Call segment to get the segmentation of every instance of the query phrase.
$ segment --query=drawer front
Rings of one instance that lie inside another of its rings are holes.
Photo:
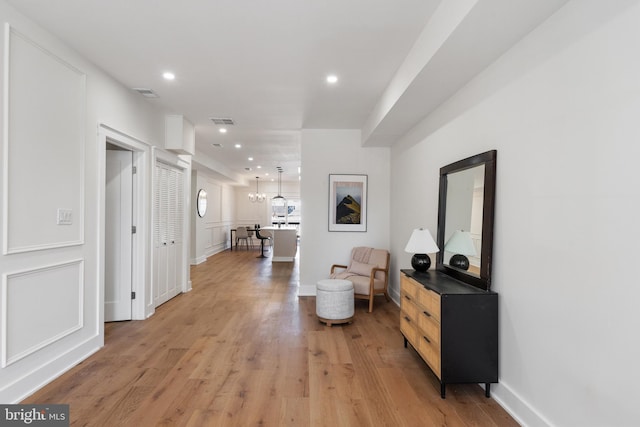
[[[405,338],[410,341],[413,346],[417,348],[417,344],[416,346],[418,336],[417,327],[416,323],[404,313],[401,313],[400,324],[400,329]]]
[[[416,322],[418,318],[419,309],[415,302],[415,298],[405,293],[401,293],[401,311],[406,314]]]
[[[440,353],[440,349],[439,345],[431,340],[423,334],[420,334],[417,348],[420,354],[426,362],[431,368],[438,378],[441,378]]]
[[[435,345],[440,346],[440,323],[432,316],[427,315],[425,310],[418,313],[417,318],[418,327],[424,335],[428,337]]]
[[[414,299],[418,299],[418,291],[424,287],[407,276],[401,275],[401,291],[409,296]]]
[[[421,306],[434,318],[439,321],[440,319],[440,295],[432,291],[425,288],[421,288],[418,297],[418,301]]]

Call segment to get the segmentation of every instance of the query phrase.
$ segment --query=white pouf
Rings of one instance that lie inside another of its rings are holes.
[[[317,282],[316,303],[316,313],[320,321],[324,322],[328,325],[352,322],[354,314],[354,290],[352,282],[348,280],[334,279],[325,279]]]

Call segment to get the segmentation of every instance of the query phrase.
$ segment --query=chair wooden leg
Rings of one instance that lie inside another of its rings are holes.
[[[371,313],[373,309],[374,296],[372,294],[369,299],[369,313]]]

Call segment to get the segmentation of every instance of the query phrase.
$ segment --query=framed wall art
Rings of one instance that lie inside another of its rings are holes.
[[[329,231],[342,231],[363,232],[367,230],[367,175],[347,174],[329,174]]]

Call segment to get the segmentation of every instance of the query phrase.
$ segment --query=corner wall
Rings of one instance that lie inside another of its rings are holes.
[[[397,290],[399,279],[397,269],[410,267],[410,255],[401,252],[412,227],[422,225],[435,232],[437,225],[437,183],[439,168],[454,161],[491,149],[498,150],[493,285],[500,298],[500,383],[492,387],[492,395],[525,426],[624,426],[640,424],[640,409],[636,400],[640,371],[635,368],[640,357],[640,341],[634,338],[640,321],[640,292],[632,265],[640,256],[636,242],[640,236],[640,188],[637,174],[640,151],[640,59],[638,52],[640,6],[637,1],[608,2],[572,1],[546,21],[392,147],[392,183],[391,206],[405,206],[410,199],[410,208],[391,210],[391,247],[396,260],[392,286]]]

